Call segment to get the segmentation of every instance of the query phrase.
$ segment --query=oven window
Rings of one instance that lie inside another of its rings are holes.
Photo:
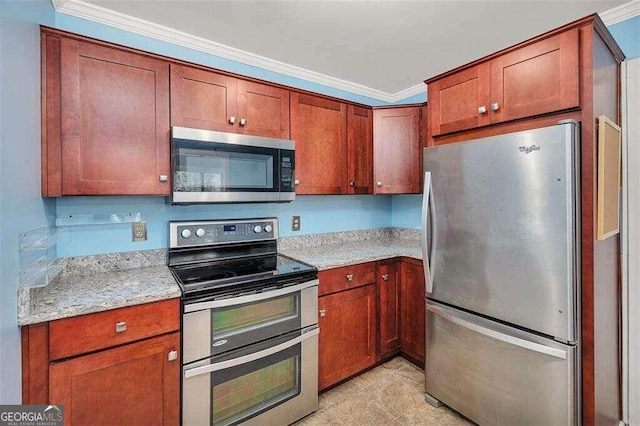
[[[242,305],[213,310],[211,315],[212,321],[212,328],[214,339],[216,339],[243,332],[249,329],[255,329],[261,327],[272,326],[293,320],[297,320],[294,327],[299,328],[299,302],[300,292],[293,294]],[[281,331],[290,331],[291,327],[288,326]]]
[[[285,350],[249,363],[215,372],[211,376],[211,388],[212,408],[211,417],[213,425],[224,425],[237,424],[278,405],[300,394],[301,388],[301,345],[299,344]]]
[[[208,144],[207,149],[178,145],[174,146],[174,192],[209,192],[244,191],[271,192],[277,189],[276,169],[278,158],[278,151],[274,149],[248,147],[242,146],[231,146],[224,144]]]

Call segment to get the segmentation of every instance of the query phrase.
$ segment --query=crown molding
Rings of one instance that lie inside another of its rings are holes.
[[[426,84],[421,83],[416,85],[400,91],[392,95],[394,99],[393,102],[396,102],[421,93],[426,93]]]
[[[337,78],[238,49],[148,21],[124,14],[79,0],[51,0],[57,12],[110,26],[134,33],[235,61],[333,88],[382,101],[392,103],[417,93],[417,86],[395,93],[389,93],[345,80]],[[425,86],[420,84],[420,90],[425,90]]]
[[[605,25],[609,26],[635,17],[640,15],[640,0],[631,0],[631,1],[611,9],[599,14],[601,18]]]

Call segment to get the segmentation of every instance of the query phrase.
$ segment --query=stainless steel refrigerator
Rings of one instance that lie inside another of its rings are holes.
[[[423,153],[425,173],[422,218],[422,242],[426,287],[426,355],[425,368],[427,400],[433,404],[444,403],[475,422],[484,425],[560,425],[580,423],[580,325],[579,123],[570,121],[546,128],[426,148]]]

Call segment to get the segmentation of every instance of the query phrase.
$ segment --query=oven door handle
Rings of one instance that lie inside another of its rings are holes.
[[[224,299],[190,304],[184,305],[184,312],[187,313],[200,310],[220,308],[254,302],[294,293],[320,284],[318,279],[314,279],[300,284],[276,290]]]
[[[261,351],[233,359],[185,370],[183,374],[185,379],[200,375],[238,366],[260,359],[284,350],[291,347],[319,334],[319,328],[316,327],[312,330],[301,335],[295,338],[277,345]]]

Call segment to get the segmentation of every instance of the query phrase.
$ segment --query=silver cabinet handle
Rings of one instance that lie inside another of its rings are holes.
[[[319,310],[319,316],[321,317],[325,317],[326,315],[326,310],[322,309],[323,310]]]
[[[481,114],[485,114],[487,111],[486,106],[480,106],[478,109],[478,113]]]
[[[116,323],[115,328],[116,333],[121,333],[127,330],[127,325],[126,321],[123,321]]]
[[[300,183],[301,182],[297,179],[295,179],[294,182],[295,185],[299,185]]]
[[[382,187],[382,182],[378,181],[376,184],[377,187]]]
[[[314,279],[300,284],[271,291],[267,291],[260,293],[224,299],[190,304],[184,306],[184,312],[187,313],[200,310],[218,308],[254,302],[269,299],[294,293],[313,287],[317,287],[319,283],[319,279]]]
[[[177,360],[178,356],[178,355],[177,351],[173,350],[168,353],[168,361],[173,361]]]
[[[247,124],[247,120],[244,118],[243,117],[240,121],[240,125],[243,126],[245,126]]]
[[[352,280],[353,282],[354,275],[352,274],[347,274],[346,277],[347,281],[351,282]]]
[[[386,281],[388,280],[389,276],[388,274],[383,274],[382,277],[383,280]]]
[[[499,108],[499,104],[497,103],[492,103],[491,106],[491,110],[493,111],[497,111]]]
[[[496,331],[471,322],[456,316],[428,302],[426,306],[427,310],[455,324],[491,338],[502,341],[509,344],[562,359],[567,359],[567,353],[566,351],[550,347]]]
[[[236,122],[236,118],[235,116],[231,116],[229,119],[229,123],[231,124],[235,124]]]
[[[166,175],[159,175],[159,182],[165,183],[168,182],[168,176]]]
[[[229,360],[211,364],[186,370],[183,373],[184,378],[188,378],[241,365],[260,359],[284,350],[319,334],[319,329],[316,328],[312,330],[286,342],[280,344],[264,350]]]
[[[349,186],[352,187],[356,186],[355,185],[355,180],[354,182],[353,180],[349,182]]]

